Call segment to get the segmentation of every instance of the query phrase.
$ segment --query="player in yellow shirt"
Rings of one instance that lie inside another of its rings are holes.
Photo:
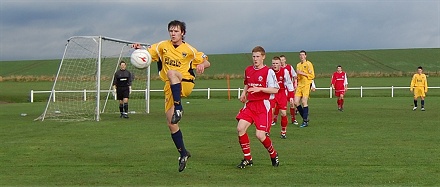
[[[186,23],[177,20],[173,20],[168,25],[168,29],[170,40],[162,41],[151,45],[148,49],[153,61],[157,61],[161,80],[165,82],[164,90],[165,100],[165,111],[168,125],[172,139],[180,155],[179,160],[179,172],[184,171],[188,158],[192,156],[186,149],[184,145],[182,133],[178,125],[183,113],[183,108],[181,104],[181,97],[186,97],[190,95],[194,87],[195,74],[194,69],[200,74],[204,72],[205,68],[209,68],[210,64],[207,56],[202,52],[197,51],[196,49],[184,41],[184,37],[186,33]],[[136,49],[141,48],[140,44],[134,44],[132,47]]]
[[[420,66],[419,66],[416,74],[414,74],[411,81],[410,90],[414,95],[414,105],[413,110],[414,112],[417,108],[417,103],[419,96],[421,99],[421,110],[424,111],[425,111],[424,104],[425,103],[424,101],[426,94],[428,91],[428,89],[427,78],[425,74],[423,74],[423,68]]]
[[[307,60],[307,56],[306,51],[302,50],[299,54],[300,61],[297,65],[296,72],[297,70],[297,87],[295,93],[294,102],[297,109],[303,119],[303,123],[302,123],[301,127],[307,127],[309,122],[308,115],[309,111],[308,102],[311,86],[312,83],[315,76],[313,64],[309,61]]]

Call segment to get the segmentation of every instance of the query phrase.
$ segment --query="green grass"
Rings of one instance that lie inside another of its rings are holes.
[[[411,111],[412,97],[370,97],[368,98],[346,98],[345,112],[337,112],[336,107],[336,100],[327,98],[311,98],[310,103],[310,127],[302,129],[292,125],[288,126],[288,139],[281,139],[277,136],[280,126],[272,127],[272,138],[275,148],[279,152],[281,164],[277,169],[271,166],[268,154],[254,136],[255,130],[252,126],[249,130],[254,166],[241,170],[235,167],[243,156],[236,135],[236,123],[235,116],[242,105],[238,100],[212,99],[184,99],[191,103],[184,105],[186,112],[180,125],[184,135],[186,146],[193,154],[185,171],[180,174],[177,170],[177,154],[164,120],[162,99],[152,99],[152,112],[148,114],[133,114],[128,120],[120,119],[118,115],[103,114],[101,122],[69,122],[63,123],[52,121],[37,122],[33,121],[44,109],[45,103],[31,103],[3,104],[0,113],[1,124],[0,139],[0,185],[15,186],[144,186],[336,186],[440,186],[440,150],[438,144],[440,142],[439,109],[440,96],[427,98],[426,111]],[[19,115],[27,112],[25,118]]]

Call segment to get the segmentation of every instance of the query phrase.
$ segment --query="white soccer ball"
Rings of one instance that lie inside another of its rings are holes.
[[[139,69],[144,69],[150,66],[152,60],[151,55],[146,49],[136,49],[131,55],[130,61],[132,65]]]

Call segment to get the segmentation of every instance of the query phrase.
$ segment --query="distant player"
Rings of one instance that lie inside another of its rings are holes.
[[[342,72],[342,66],[340,65],[337,66],[337,71],[333,73],[331,81],[331,85],[335,92],[335,96],[337,97],[338,110],[343,112],[344,97],[346,90],[347,92],[348,86],[348,79],[346,74],[343,70]]]
[[[246,130],[253,124],[255,124],[256,136],[267,150],[270,156],[272,166],[276,167],[279,165],[278,154],[274,148],[271,140],[269,136],[265,136],[271,124],[272,114],[270,103],[270,99],[273,99],[279,88],[274,71],[263,64],[266,54],[264,48],[259,46],[253,48],[252,55],[253,65],[249,66],[245,69],[244,84],[244,89],[240,97],[241,102],[245,103],[245,105],[239,112],[236,117],[238,122],[237,126],[238,138],[244,157],[237,167],[240,168],[244,168],[247,166],[252,166],[253,162],[250,147],[250,141]]]
[[[423,74],[423,69],[420,65],[417,70],[417,73],[413,75],[411,82],[410,89],[411,93],[412,91],[414,95],[414,105],[413,110],[414,112],[417,108],[417,101],[420,96],[421,100],[421,111],[425,111],[424,105],[425,103],[425,97],[428,90],[427,78],[425,74]]]
[[[295,106],[296,106],[299,113],[303,119],[303,123],[302,123],[301,127],[307,127],[308,125],[309,120],[308,116],[309,112],[308,101],[310,93],[311,87],[311,85],[315,76],[313,64],[309,61],[307,60],[307,56],[306,51],[302,50],[299,54],[300,61],[297,65],[297,75],[298,85],[295,91],[295,98],[294,96]]]
[[[287,60],[285,56],[284,55],[280,55],[281,65],[281,67],[287,69],[290,74],[294,87],[295,89],[297,86],[297,75],[295,70],[292,65],[288,64],[287,65]],[[290,105],[290,109],[291,123],[297,125],[298,125],[298,123],[296,119],[296,115],[297,111],[294,109],[296,109],[294,105]],[[272,125],[275,125],[276,124],[279,112],[279,108],[275,108],[274,111],[274,121],[273,119],[274,124]]]
[[[294,104],[294,99],[293,101],[294,93],[294,88],[292,80],[290,74],[287,69],[281,67],[281,61],[279,57],[276,56],[272,58],[272,69],[274,70],[278,83],[280,89],[278,91],[275,95],[274,99],[271,100],[272,108],[273,109],[278,108],[281,113],[281,138],[284,139],[286,138],[286,134],[288,122],[286,111],[287,107],[287,101],[289,101],[290,105],[293,106]],[[268,132],[269,134],[270,132],[270,127]],[[295,115],[294,112],[293,115]],[[274,125],[274,123],[271,124]]]
[[[120,118],[129,118],[128,115],[128,106],[129,96],[131,92],[132,88],[131,89],[133,79],[133,75],[130,71],[126,70],[126,62],[121,60],[119,64],[120,68],[119,70],[115,72],[114,77],[113,84],[113,88],[117,98],[118,101],[119,99],[119,104]]]

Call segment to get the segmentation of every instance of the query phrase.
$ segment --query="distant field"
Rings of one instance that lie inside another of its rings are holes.
[[[430,72],[434,75],[440,75],[440,58],[438,58],[440,52],[440,48],[428,49],[400,49],[378,50],[335,51],[312,51],[308,52],[308,59],[313,62],[317,76],[326,76],[335,71],[337,65],[342,65],[346,72],[350,74],[371,73],[384,73],[386,74],[415,72],[418,66],[423,66],[426,72]],[[41,60],[37,61],[4,61],[0,62],[0,76],[4,77],[21,75],[24,76],[28,75],[35,76],[52,76],[56,75],[60,60]],[[222,74],[231,74],[242,75],[245,67],[251,64],[251,57],[249,52],[245,54],[221,54],[209,55],[209,59],[212,64],[211,68],[204,75],[211,76]],[[276,53],[268,53],[265,62],[269,66],[271,62],[270,60],[273,56],[283,54],[287,56],[288,63],[294,65],[299,61],[298,52],[278,52]],[[158,68],[154,62],[152,66],[153,71]]]

